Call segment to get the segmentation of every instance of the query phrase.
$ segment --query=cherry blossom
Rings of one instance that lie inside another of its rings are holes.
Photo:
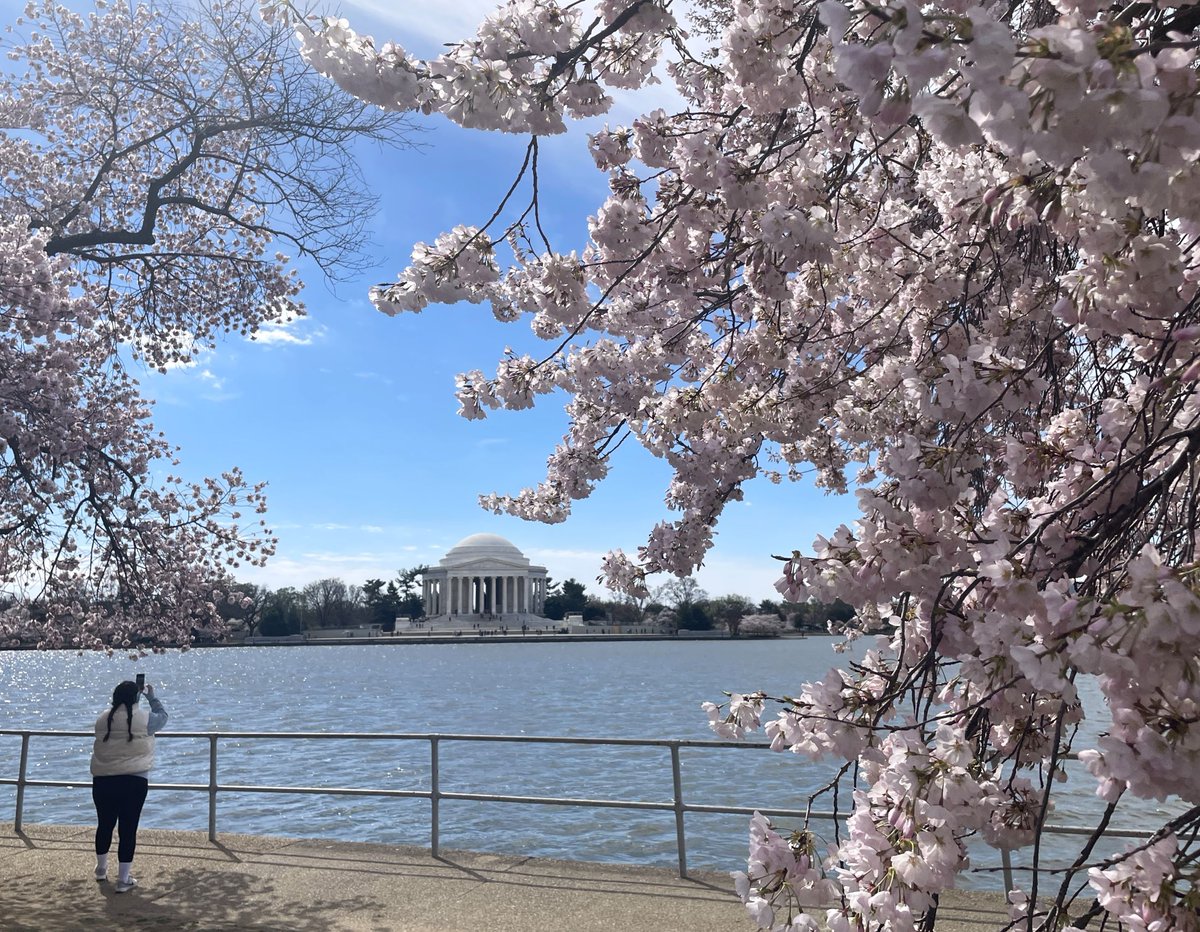
[[[717,734],[739,737],[760,726],[776,748],[833,763],[838,777],[813,797],[839,802],[846,832],[818,844],[812,824],[788,831],[752,821],[749,869],[736,882],[751,915],[763,928],[791,928],[821,889],[831,930],[931,928],[939,894],[970,868],[969,843],[1024,849],[1032,863],[1008,901],[1023,928],[1057,929],[1089,888],[1097,911],[1130,928],[1195,928],[1200,807],[1197,510],[1200,505],[1200,330],[1200,117],[1197,76],[1200,14],[1186,2],[1123,6],[1084,2],[757,0],[699,4],[699,27],[717,40],[710,55],[697,52],[678,4],[625,0],[564,8],[545,0],[512,0],[434,61],[360,35],[342,20],[305,20],[285,6],[307,60],[347,90],[387,108],[444,116],[466,127],[529,134],[531,162],[540,136],[567,131],[571,120],[604,113],[611,96],[669,74],[681,104],[591,131],[579,147],[608,178],[609,195],[589,217],[588,242],[557,245],[527,229],[522,205],[506,199],[491,224],[447,233],[375,295],[381,310],[420,309],[438,300],[473,301],[549,342],[541,358],[506,356],[494,375],[467,373],[458,387],[465,417],[530,405],[552,388],[566,392],[570,425],[538,487],[484,498],[485,506],[537,520],[559,521],[606,476],[612,450],[629,438],[671,466],[664,502],[675,516],[653,527],[637,554],[611,553],[603,565],[609,583],[638,592],[652,573],[690,574],[712,545],[723,510],[753,478],[803,480],[857,498],[859,517],[780,557],[783,596],[852,602],[859,614],[847,637],[871,637],[864,659],[779,697],[744,692],[704,708]],[[1101,863],[1089,838],[1065,875],[1045,871],[1039,845],[1059,795],[1084,781],[1113,812],[1129,799],[1177,797],[1185,809],[1150,844]],[[1103,710],[1085,709],[1084,693],[1102,696]]]
[[[329,270],[348,260],[357,236],[353,219],[371,200],[343,182],[355,176],[342,148],[354,135],[394,138],[397,121],[339,92],[300,63],[285,26],[265,27],[245,0],[206,0],[182,15],[168,6],[98,3],[90,14],[34,0],[1,40],[9,62],[0,81],[0,206],[0,395],[0,643],[136,651],[220,633],[224,584],[242,566],[260,565],[274,550],[275,540],[263,522],[264,485],[248,481],[237,468],[195,481],[151,422],[152,410],[134,376],[140,368],[183,366],[227,333],[252,336],[263,324],[288,322],[302,312],[299,281],[284,250],[303,251]]]

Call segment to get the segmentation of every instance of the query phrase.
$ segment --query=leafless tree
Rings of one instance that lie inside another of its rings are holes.
[[[5,140],[9,148],[35,146],[29,172],[7,172],[0,180],[0,196],[8,210],[29,214],[31,227],[47,235],[46,252],[75,258],[94,285],[91,293],[116,338],[130,340],[157,365],[180,357],[221,331],[253,332],[262,322],[286,320],[296,313],[296,281],[278,249],[311,259],[327,276],[337,277],[362,265],[363,229],[376,204],[362,178],[352,149],[363,139],[394,146],[412,141],[407,119],[356,100],[304,65],[288,28],[262,22],[253,0],[201,0],[184,8],[172,3],[136,8],[124,0],[93,20],[43,0],[34,26],[57,53],[48,69],[25,51],[29,71],[9,74],[0,84],[5,105],[0,115],[22,132]]]
[[[329,627],[344,620],[348,606],[348,592],[345,582],[337,578],[325,578],[306,585],[302,591],[302,595],[306,609],[318,627]]]

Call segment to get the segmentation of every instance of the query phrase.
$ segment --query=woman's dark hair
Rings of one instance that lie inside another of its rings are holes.
[[[107,718],[107,729],[103,740],[107,741],[111,732],[112,717],[121,705],[126,705],[127,711],[128,742],[133,740],[132,727],[132,709],[138,698],[139,691],[136,683],[132,681],[123,681],[113,690],[112,707]]]

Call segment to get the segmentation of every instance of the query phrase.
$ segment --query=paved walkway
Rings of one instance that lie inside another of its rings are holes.
[[[124,896],[93,880],[92,828],[30,825],[18,836],[10,824],[0,823],[0,863],[4,867],[0,895],[0,928],[7,932],[64,932],[102,930],[328,932],[346,930],[369,932],[751,932],[752,928],[726,874],[701,872],[681,881],[672,870],[456,852],[433,859],[426,849],[223,834],[215,845],[203,833],[142,830],[135,867],[140,887]],[[1007,923],[997,895],[960,894],[943,906],[938,928],[947,932],[996,930]]]

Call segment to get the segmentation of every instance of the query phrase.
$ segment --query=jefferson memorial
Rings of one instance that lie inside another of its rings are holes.
[[[499,535],[481,533],[466,537],[448,551],[437,566],[432,567],[423,574],[423,608],[430,623],[472,621],[484,618],[503,624],[521,624],[527,620],[545,624],[542,614],[547,593],[547,568],[532,564],[515,545]]]

